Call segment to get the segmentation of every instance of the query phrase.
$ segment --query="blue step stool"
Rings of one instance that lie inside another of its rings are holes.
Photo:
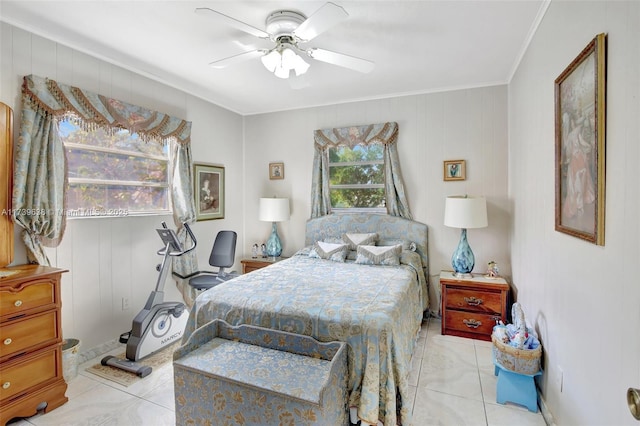
[[[537,398],[537,392],[534,380],[535,376],[542,375],[542,370],[532,375],[520,374],[506,369],[494,360],[495,369],[494,374],[498,376],[497,387],[497,403],[502,404],[510,402],[522,405],[528,408],[528,410],[534,413],[538,411]]]

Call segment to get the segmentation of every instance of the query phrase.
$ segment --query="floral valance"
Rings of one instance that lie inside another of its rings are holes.
[[[337,128],[320,129],[314,131],[314,139],[317,147],[324,147],[345,145],[351,148],[357,145],[367,145],[375,142],[385,144],[392,144],[396,141],[398,134],[398,124],[395,122],[385,122],[387,123],[374,124]]]
[[[182,144],[190,141],[191,122],[101,95],[85,90],[33,75],[24,76],[23,89],[23,99],[31,103],[34,109],[41,109],[54,116],[72,119],[78,124],[87,128],[102,127],[109,131],[119,128],[125,129],[136,133],[145,141],[151,140],[164,143],[173,138]]]

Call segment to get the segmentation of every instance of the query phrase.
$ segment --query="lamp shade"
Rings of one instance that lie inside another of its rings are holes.
[[[271,222],[280,222],[289,220],[290,216],[289,202],[289,198],[260,198],[259,205],[259,220]]]
[[[486,203],[485,197],[455,196],[450,196],[446,198],[444,219],[445,226],[464,229],[473,228],[480,228],[488,226]]]

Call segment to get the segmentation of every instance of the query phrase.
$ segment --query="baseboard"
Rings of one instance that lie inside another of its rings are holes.
[[[546,404],[538,388],[538,401],[541,412],[547,426],[556,426],[555,420],[553,416],[546,405]]]
[[[122,348],[123,346],[118,340],[114,339],[84,351],[81,351],[78,355],[78,364],[80,365],[85,362],[107,353],[113,350],[118,348]]]

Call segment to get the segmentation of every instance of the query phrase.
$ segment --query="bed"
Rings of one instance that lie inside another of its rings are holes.
[[[322,342],[341,341],[348,343],[348,389],[352,420],[355,414],[365,424],[410,425],[411,407],[402,401],[410,401],[408,379],[412,354],[423,317],[428,307],[427,276],[427,225],[394,216],[358,213],[354,214],[335,214],[309,220],[306,225],[305,246],[293,256],[262,269],[243,275],[204,292],[196,299],[186,327],[184,341],[199,327],[214,319],[221,319],[233,325],[248,324],[311,336]],[[398,254],[399,266],[359,264],[358,253],[366,253],[366,247],[355,247],[343,262],[317,257],[318,241],[335,245],[346,235],[361,235],[375,232],[378,246],[393,246]]]

